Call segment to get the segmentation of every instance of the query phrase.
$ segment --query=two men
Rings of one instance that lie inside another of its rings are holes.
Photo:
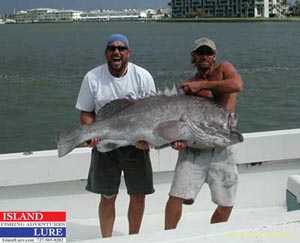
[[[107,153],[99,153],[95,147],[101,138],[95,138],[89,141],[89,146],[93,147],[90,169],[88,179],[87,190],[101,194],[101,201],[99,205],[99,216],[101,231],[104,238],[112,235],[113,226],[115,218],[115,202],[118,192],[121,173],[123,170],[128,193],[130,197],[130,203],[128,212],[129,230],[130,234],[138,233],[144,213],[145,195],[154,192],[152,178],[152,172],[147,142],[140,141],[135,147],[131,146],[117,149]],[[234,202],[237,185],[237,175],[236,162],[230,147],[223,149],[218,148],[211,150],[199,150],[188,148],[185,141],[178,141],[172,144],[173,149],[180,150],[174,177],[165,212],[165,229],[171,229],[176,228],[182,214],[182,204],[192,204],[205,181],[209,184],[212,195],[212,199],[218,206],[211,219],[212,223],[228,221]],[[128,61],[131,53],[127,38],[119,34],[110,36],[105,49],[107,63],[95,68],[86,74],[81,87],[76,105],[77,109],[81,110],[81,123],[86,124],[94,122],[98,111],[107,103],[112,100],[129,96],[133,98],[139,98],[143,95],[155,92],[155,87],[153,79],[148,71]],[[191,54],[192,62],[197,68],[196,74],[181,86],[186,95],[197,95],[212,98],[217,103],[223,106],[230,111],[234,111],[236,104],[236,94],[242,90],[243,82],[233,66],[228,61],[216,65],[216,47],[214,42],[206,38],[202,38],[195,41]]]
[[[149,156],[148,144],[142,141],[138,143],[136,147],[132,146],[122,147],[106,153],[98,152],[95,146],[102,138],[95,138],[88,142],[89,146],[93,147],[90,167],[86,189],[95,193],[101,194],[101,200],[99,206],[99,218],[101,231],[103,237],[111,237],[115,218],[115,202],[117,197],[120,181],[122,171],[123,171],[128,194],[130,195],[130,200],[128,212],[129,230],[129,234],[135,234],[139,232],[140,227],[144,211],[145,199],[146,194],[154,193],[151,163]],[[85,76],[80,89],[76,105],[76,108],[81,111],[80,119],[82,124],[89,124],[94,122],[99,111],[105,104],[113,100],[129,97],[136,99],[141,97],[146,94],[156,92],[155,85],[152,77],[148,71],[128,61],[131,54],[128,40],[126,36],[119,34],[113,34],[108,40],[105,49],[105,55],[107,63],[97,67],[88,72]]]

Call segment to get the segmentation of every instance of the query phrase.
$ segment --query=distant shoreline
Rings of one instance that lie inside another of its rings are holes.
[[[223,23],[221,22],[228,23],[245,23],[272,22],[298,22],[300,21],[300,17],[295,17],[273,18],[244,18],[241,17],[237,18],[180,18],[170,19],[172,18],[166,19],[138,19],[133,20],[127,19],[128,20],[123,20],[95,21],[89,20],[91,21],[68,21],[70,20],[62,21],[47,21],[41,22],[43,21],[35,22],[26,22],[6,23],[7,24],[40,24],[63,23],[98,23],[121,22],[157,22],[164,23],[162,22],[169,23]]]
[[[242,22],[296,22],[300,21],[300,17],[295,17],[275,18],[244,18],[238,17],[240,18],[200,18],[194,19],[196,18],[191,18],[165,19],[157,20],[157,22],[179,22],[184,23],[193,22],[197,23],[198,22],[202,23],[209,22],[209,23],[216,22],[237,22],[235,23]]]

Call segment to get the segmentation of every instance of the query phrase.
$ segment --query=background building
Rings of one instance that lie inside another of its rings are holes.
[[[82,13],[81,16],[81,21],[101,21],[120,20],[132,20],[145,19],[147,16],[146,12],[144,11],[133,9],[125,9],[123,10],[118,11],[112,10],[96,10]]]
[[[24,10],[17,12],[15,16],[17,22],[20,23],[39,22],[43,22],[64,21],[75,21],[80,19],[82,11],[72,10],[61,10],[46,8],[38,8],[36,9],[32,9],[24,11]]]
[[[68,21],[103,21],[126,20],[145,20],[152,19],[154,20],[170,16],[169,15],[169,9],[160,9],[156,10],[150,9],[145,10],[131,9],[126,9],[117,11],[115,10],[98,10],[88,11],[66,10],[61,10],[46,8],[38,8],[36,9],[24,10],[20,11],[15,14],[15,18],[17,23],[41,23],[45,22]]]
[[[281,0],[171,0],[169,4],[172,9],[172,18],[193,17],[269,17],[271,8],[273,10],[275,6],[282,2]]]

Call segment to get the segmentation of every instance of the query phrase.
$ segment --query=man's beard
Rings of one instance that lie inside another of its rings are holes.
[[[204,71],[206,71],[210,69],[211,67],[211,65],[200,65],[198,66],[199,70]]]

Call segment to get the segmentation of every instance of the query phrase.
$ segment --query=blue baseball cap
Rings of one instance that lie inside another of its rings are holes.
[[[126,36],[121,34],[115,34],[111,35],[108,39],[106,46],[106,47],[111,43],[115,41],[119,41],[123,42],[125,46],[129,49],[129,42]]]

